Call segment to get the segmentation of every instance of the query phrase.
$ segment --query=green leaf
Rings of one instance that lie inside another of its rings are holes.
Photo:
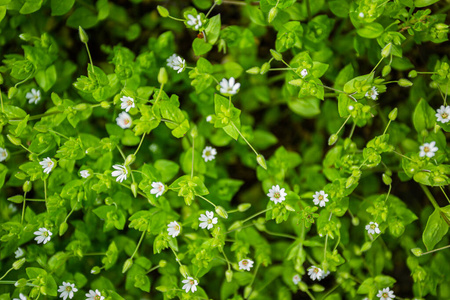
[[[208,25],[205,30],[207,42],[212,45],[216,42],[220,34],[221,22],[220,13],[209,19]]]
[[[193,51],[196,56],[200,56],[205,54],[211,50],[213,46],[213,45],[210,44],[205,42],[203,39],[197,38],[196,38],[193,43],[192,46]]]
[[[414,127],[419,134],[424,130],[433,128],[436,122],[435,111],[428,103],[425,99],[420,99],[420,100],[415,109],[413,115],[413,123]]]
[[[25,2],[20,10],[20,13],[23,14],[30,14],[37,11],[41,8],[43,1],[41,0],[27,0]]]
[[[436,209],[429,217],[422,237],[424,245],[425,245],[428,251],[433,250],[435,245],[440,242],[443,237],[447,234],[448,230],[448,225],[443,219],[440,214],[440,209]]]
[[[37,73],[35,77],[36,81],[41,88],[46,92],[56,83],[57,78],[57,74],[56,70],[55,65],[51,65],[45,70],[41,70]]]
[[[372,22],[372,23],[365,24],[362,28],[357,29],[357,34],[361,36],[369,39],[373,39],[379,37],[384,31],[384,27],[380,24],[376,22]]]
[[[440,0],[415,0],[414,3],[415,6],[419,8],[428,6],[433,4],[439,1]]]
[[[65,1],[57,0],[51,0],[51,4],[52,16],[60,16],[65,14],[70,11],[70,10],[73,6],[75,2],[75,0],[63,0]]]
[[[6,175],[8,170],[8,168],[2,164],[0,164],[0,190],[3,187],[5,180]]]
[[[178,173],[179,169],[179,165],[169,160],[161,159],[156,161],[154,165],[155,167],[160,173],[162,177],[162,181],[164,182],[168,182],[169,181]]]
[[[97,16],[96,14],[87,8],[83,7],[78,7],[73,13],[67,20],[67,25],[70,27],[78,29],[80,25],[83,29],[87,29],[92,27],[96,25],[98,21]]]
[[[295,113],[299,115],[304,117],[311,118],[320,114],[320,100],[314,97],[309,97],[307,98],[300,99],[296,99],[289,101],[287,103],[290,109]]]
[[[328,2],[331,12],[337,16],[343,18],[347,17],[349,13],[349,9],[350,7],[347,1],[341,0],[334,0]]]

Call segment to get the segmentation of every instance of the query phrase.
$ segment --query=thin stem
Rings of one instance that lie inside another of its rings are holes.
[[[385,135],[389,127],[392,120],[389,120],[389,121],[383,133],[383,135]]]
[[[27,192],[24,192],[24,197],[23,206],[21,220],[21,224],[23,224],[24,216],[25,209],[26,205],[26,196]]]
[[[295,240],[297,240],[297,237],[293,236],[294,235],[284,234],[278,233],[267,230],[264,230],[264,232],[270,235],[276,236],[283,237]]]
[[[136,157],[136,155],[138,152],[142,144],[145,137],[146,133],[144,132],[141,138],[141,140],[139,144],[137,149],[136,150],[134,154]]]
[[[95,73],[95,71],[91,55],[89,50],[88,43],[85,43],[85,44],[87,51],[91,66],[92,72]]]
[[[146,233],[146,231],[143,231],[143,232],[137,245],[134,252],[131,257],[130,259],[132,259],[134,257],[138,250],[143,240]]]
[[[308,291],[310,290],[305,290],[305,291],[312,300],[315,300],[315,297]]]
[[[195,145],[195,137],[192,137],[192,154],[191,171],[191,180],[194,176],[194,161]]]
[[[146,274],[148,274],[157,269],[161,267],[158,265],[154,267],[149,270]]]
[[[340,286],[340,284],[335,285],[333,288],[332,288],[325,294],[321,300],[324,300]]]
[[[424,184],[419,184],[426,195],[427,197],[430,201],[434,207],[436,209],[440,210],[440,206],[437,203],[427,186],[423,185]]]
[[[266,209],[256,213],[253,215],[249,217],[243,221],[241,222],[244,223],[252,219],[253,218],[258,216],[270,210],[272,210],[268,208]]]
[[[258,154],[258,153],[247,140],[240,131],[234,123],[234,122],[231,121],[231,123],[236,130],[237,130],[239,134],[249,146],[253,151],[257,156]]]
[[[46,179],[44,179],[44,198],[47,203],[47,188]]]
[[[117,144],[117,148],[121,155],[124,161],[126,160],[126,158],[124,154],[118,145]]]
[[[443,186],[439,186],[439,187],[444,195],[448,202],[450,203],[450,199],[449,198],[445,192],[445,190],[441,187]]]
[[[353,127],[352,125],[351,131],[349,135],[349,139],[351,139],[354,133],[356,126],[356,122],[353,122]]]
[[[0,97],[1,109],[3,113],[4,111],[3,100],[1,90],[0,88]]]
[[[164,83],[162,83],[159,90],[157,97],[153,105],[156,105],[158,101],[160,98],[164,85]]]
[[[206,201],[215,207],[216,207],[216,205],[206,198],[200,195],[197,194],[195,195]]]
[[[450,248],[450,245],[448,245],[446,246],[432,250],[429,251],[421,254],[420,256],[428,254],[442,250],[448,248]]]
[[[255,272],[254,272],[252,280],[248,286],[250,286],[250,288],[253,284],[255,279],[260,266],[260,264],[257,264],[256,269],[255,267]],[[248,299],[250,297],[251,293],[250,294],[246,299]]]
[[[229,0],[223,0],[222,2],[227,4],[240,5],[244,5],[242,6],[248,5],[246,4],[248,3],[244,2]]]
[[[306,0],[306,5],[308,17],[309,22],[312,18],[311,9],[309,0]]]
[[[176,260],[181,267],[182,265],[179,258],[178,257],[177,253],[174,251],[175,250],[171,248],[173,247],[169,247],[172,251],[176,258]]]
[[[174,17],[169,15],[168,17],[174,20],[182,22],[185,22],[187,20],[176,18]]]
[[[207,13],[205,17],[206,18],[208,18],[209,15],[215,7],[217,3],[215,1],[214,3]]]
[[[411,161],[416,162],[414,160],[398,152],[394,151],[392,152],[398,155]]]
[[[1,280],[5,277],[6,277],[7,274],[14,269],[13,267],[9,269],[0,279]]]
[[[336,133],[336,135],[338,135],[348,121],[351,117],[351,116],[350,114],[347,118]]]
[[[383,56],[372,70],[370,73],[374,73],[376,69],[382,61],[384,58]]]

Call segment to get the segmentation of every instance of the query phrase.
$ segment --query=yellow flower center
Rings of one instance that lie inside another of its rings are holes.
[[[278,198],[276,199],[280,198],[280,193],[279,192],[275,192],[274,194],[274,198]]]
[[[325,199],[324,198],[323,195],[319,195],[318,199],[321,200]]]
[[[70,286],[66,286],[66,291],[68,292],[72,291],[72,287]]]
[[[429,152],[430,151],[429,147],[424,147],[424,152]]]
[[[441,118],[446,119],[448,118],[448,114],[447,113],[443,113],[441,116]]]

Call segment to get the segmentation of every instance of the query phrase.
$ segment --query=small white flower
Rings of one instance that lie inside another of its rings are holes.
[[[203,25],[201,20],[201,16],[199,15],[197,15],[197,17],[192,16],[194,15],[189,14],[188,16],[187,14],[188,19],[187,24],[190,26],[192,26],[197,30]]]
[[[19,298],[13,298],[13,300],[27,300],[27,297],[21,293],[19,294]]]
[[[183,72],[185,70],[186,66],[186,64],[185,59],[184,59],[176,54],[173,54],[173,55],[169,57],[166,61],[167,61],[167,66],[168,66],[179,73]]]
[[[360,12],[358,16],[361,18],[364,18],[365,16],[363,12]]]
[[[300,74],[302,77],[303,78],[304,78],[308,75],[308,71],[305,69],[303,69]]]
[[[181,226],[175,221],[168,223],[168,228],[167,230],[169,235],[170,235],[174,238],[180,234],[181,230]]]
[[[368,232],[370,234],[380,234],[381,232],[379,228],[379,227],[378,223],[374,222],[370,222],[369,224],[365,226],[365,228]]]
[[[370,90],[366,92],[365,97],[371,98],[372,100],[376,100],[378,95],[378,91],[376,87],[374,85]]]
[[[309,268],[308,269],[308,274],[312,280],[316,280],[316,279],[320,280],[320,279],[323,275],[324,271],[319,268],[313,265]]]
[[[6,149],[5,148],[1,148],[0,146],[0,162],[3,162],[8,157],[8,153]]]
[[[205,162],[206,162],[214,160],[217,153],[216,149],[209,146],[206,146],[203,151],[202,154],[203,159],[204,157]]]
[[[271,198],[269,199],[272,201],[276,204],[280,203],[284,201],[287,194],[285,191],[285,188],[281,188],[281,190],[279,185],[276,185],[271,187],[273,188],[269,189],[269,193],[266,195]]]
[[[297,274],[293,276],[292,280],[295,285],[296,285],[301,281],[301,277]]]
[[[80,173],[81,177],[86,178],[88,178],[90,175],[88,170],[81,170]]]
[[[39,162],[39,163],[42,167],[44,169],[43,172],[47,174],[49,174],[52,170],[55,165],[55,163],[48,157],[46,158],[44,158],[43,161]]]
[[[352,111],[353,109],[354,111],[354,106],[350,105],[348,106],[348,110]]]
[[[88,298],[85,300],[104,300],[105,298],[106,297],[102,296],[100,292],[99,292],[97,288],[95,291],[91,290],[87,293],[84,295]]]
[[[439,122],[446,123],[450,121],[450,106],[444,106],[442,105],[438,110],[437,108],[437,113],[434,115],[437,117],[437,121]]]
[[[242,270],[250,271],[250,270],[253,266],[254,262],[252,260],[248,259],[244,259],[239,262],[239,269]]]
[[[315,205],[319,205],[321,207],[325,207],[326,203],[327,202],[329,201],[328,196],[328,194],[324,194],[326,193],[322,190],[323,191],[315,192],[315,195],[313,195],[313,201]]]
[[[135,107],[135,103],[133,98],[126,96],[122,96],[120,100],[122,101],[121,105],[121,109],[123,109],[127,112],[129,112],[130,109]]]
[[[132,119],[130,115],[129,114],[125,112],[121,112],[116,119],[117,125],[121,127],[122,129],[126,129],[131,127],[132,123]]]
[[[435,146],[437,142],[433,141],[430,143],[425,143],[421,146],[420,147],[420,152],[419,156],[422,157],[426,156],[430,158],[433,157],[438,150],[438,147]]]
[[[378,291],[377,297],[381,298],[379,299],[382,300],[391,300],[395,298],[393,291],[390,291],[389,287],[383,289]]]
[[[182,288],[183,289],[188,293],[190,289],[193,294],[197,289],[198,281],[193,278],[189,276],[184,280],[181,282],[184,284]]]
[[[156,195],[156,197],[157,197],[161,196],[164,192],[165,191],[165,187],[163,183],[159,182],[152,182],[151,186],[153,187],[150,192],[152,194]]]
[[[152,152],[157,152],[159,147],[158,146],[157,144],[153,143],[149,146],[149,150]]]
[[[235,95],[238,91],[240,87],[240,83],[234,81],[236,80],[232,77],[228,80],[227,81],[224,77],[222,80],[219,85],[220,85],[220,93],[226,96],[230,96]]]
[[[78,290],[72,282],[72,284],[70,283],[63,282],[61,286],[59,286],[58,292],[60,292],[60,298],[63,298],[63,300],[66,300],[68,296],[70,300],[71,299],[72,299],[74,295],[74,293],[78,291]]]
[[[128,170],[127,169],[125,166],[119,165],[115,164],[117,165],[113,165],[113,168],[117,171],[114,171],[110,174],[114,177],[118,177],[116,179],[117,182],[122,182],[122,181],[127,179]]]
[[[8,206],[8,210],[9,209],[11,213],[14,213],[18,210],[17,209],[11,202]]]
[[[51,240],[52,232],[45,228],[39,228],[39,230],[34,232],[34,235],[36,235],[35,240],[37,241],[37,245],[38,244],[42,243],[45,244]]]
[[[198,225],[203,229],[207,228],[209,230],[214,226],[212,225],[217,224],[218,220],[217,221],[217,217],[214,217],[214,213],[210,211],[206,211],[206,216],[205,214],[201,214],[200,218],[199,216],[199,221],[203,222]]]
[[[41,99],[40,90],[37,90],[33,88],[31,91],[26,94],[26,98],[29,100],[29,104],[37,104],[40,100]]]
[[[206,118],[206,122],[210,123],[212,120],[212,115],[208,115]]]
[[[15,252],[15,258],[17,259],[23,256],[24,252],[19,246],[18,248]]]
[[[316,279],[319,281],[320,281],[325,278],[330,274],[330,271],[327,271],[327,273],[322,272],[322,275]]]

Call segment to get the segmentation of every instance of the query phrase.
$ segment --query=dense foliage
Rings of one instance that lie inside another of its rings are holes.
[[[446,21],[450,3],[443,0],[195,0],[191,1],[25,0],[0,0],[0,215],[0,300],[13,299],[243,299],[450,299],[450,254],[448,232],[450,224],[450,167],[446,136],[450,129],[450,106],[446,106],[450,83],[448,28]]]

